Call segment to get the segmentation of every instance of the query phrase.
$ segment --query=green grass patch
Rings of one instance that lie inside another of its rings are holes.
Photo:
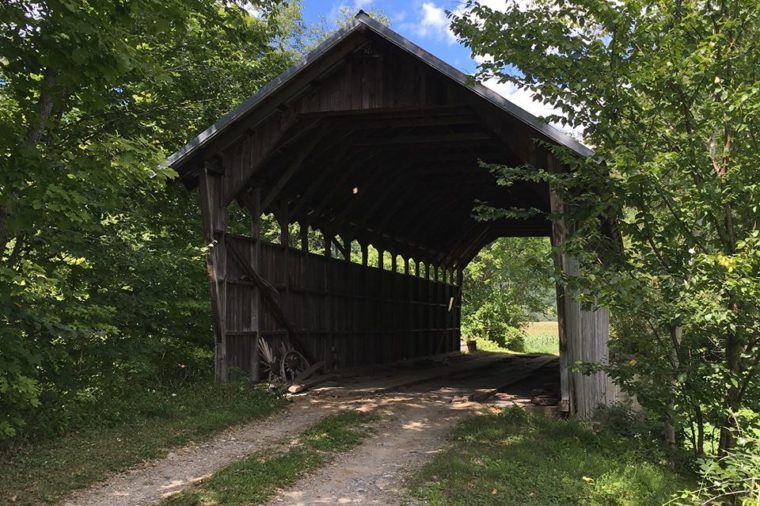
[[[28,504],[55,501],[74,489],[85,487],[145,460],[162,457],[175,447],[206,438],[215,432],[228,426],[268,415],[285,405],[287,401],[244,384],[220,385],[202,383],[183,387],[175,391],[147,391],[135,400],[133,413],[129,422],[101,428],[93,427],[52,439],[19,443],[0,452],[0,503]]]
[[[490,352],[506,352],[535,353],[559,355],[559,333],[557,321],[544,321],[540,322],[531,322],[521,329],[523,333],[524,350],[513,350],[502,346],[497,343],[487,339],[481,338],[476,338],[477,346],[479,350]]]
[[[371,424],[377,417],[353,411],[346,411],[326,417],[310,429],[303,433],[287,451],[277,453],[269,451],[258,452],[244,460],[231,465],[218,472],[208,480],[193,488],[166,499],[165,504],[174,506],[213,505],[242,505],[261,504],[273,497],[278,489],[289,486],[311,471],[327,463],[339,453],[353,448],[373,432]]]
[[[653,505],[665,503],[672,494],[689,486],[690,481],[667,467],[665,463],[632,439],[606,432],[595,433],[578,423],[527,414],[517,407],[498,414],[477,415],[466,418],[454,431],[451,445],[420,470],[411,482],[411,494],[431,504],[504,504],[543,505],[552,504]]]
[[[525,335],[525,351],[529,353],[542,353],[559,355],[559,334],[558,323],[555,321],[543,321],[541,322],[531,322],[523,328]]]

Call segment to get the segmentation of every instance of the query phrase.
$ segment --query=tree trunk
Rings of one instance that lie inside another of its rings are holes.
[[[668,455],[673,456],[676,452],[675,406],[677,383],[676,377],[680,368],[679,350],[682,336],[682,328],[679,326],[673,326],[670,330],[671,344],[669,360],[673,368],[674,376],[670,383],[666,408],[666,414],[663,437]]]
[[[740,390],[738,386],[732,381],[730,386],[727,390],[724,400],[724,420],[721,426],[718,453],[719,456],[723,456],[736,446],[736,420],[734,414],[739,407],[741,399]],[[726,338],[726,365],[729,371],[729,375],[738,378],[741,372],[741,344],[736,333],[729,333]]]
[[[53,98],[54,90],[57,85],[57,79],[58,75],[57,71],[48,66],[44,72],[44,78],[39,93],[39,97],[37,103],[37,114],[28,127],[24,139],[23,146],[27,149],[32,149],[40,142],[47,127],[54,103]],[[5,203],[0,204],[0,259],[4,255],[7,245],[11,238],[8,229],[8,225],[12,212],[12,206],[15,196],[12,192],[1,200]]]

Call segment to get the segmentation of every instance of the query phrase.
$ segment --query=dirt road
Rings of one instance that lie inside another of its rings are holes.
[[[338,504],[342,503],[397,504],[402,502],[406,480],[411,473],[445,445],[449,432],[463,415],[483,409],[483,405],[467,401],[468,394],[496,387],[508,376],[528,364],[530,359],[508,357],[503,360],[485,357],[480,368],[469,369],[458,364],[449,367],[448,373],[434,377],[430,370],[416,368],[385,375],[377,374],[325,388],[311,394],[297,397],[287,410],[265,420],[229,429],[203,443],[176,450],[165,458],[135,468],[94,487],[75,493],[64,502],[68,505],[95,505],[102,506],[151,505],[211,475],[218,470],[255,452],[288,444],[295,436],[317,422],[329,413],[344,409],[371,411],[379,415],[376,433],[357,448],[280,493],[272,500],[272,504]],[[525,386],[513,396],[515,402],[526,403]],[[403,374],[410,375],[405,385]]]

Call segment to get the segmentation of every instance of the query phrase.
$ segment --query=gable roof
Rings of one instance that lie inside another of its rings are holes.
[[[411,55],[449,79],[489,102],[532,129],[554,142],[569,149],[581,156],[591,156],[593,151],[566,134],[539,119],[494,91],[475,81],[471,77],[448,64],[372,18],[364,12],[360,10],[353,20],[316,47],[297,63],[282,73],[194,138],[168,158],[169,167],[178,168],[194,154],[246,115],[259,104],[317,61],[343,40],[359,29],[366,28]]]

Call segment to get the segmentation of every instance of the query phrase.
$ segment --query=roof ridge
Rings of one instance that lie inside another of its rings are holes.
[[[266,98],[288,82],[305,68],[309,66],[362,25],[366,26],[374,33],[390,42],[400,49],[410,54],[440,73],[464,87],[546,137],[582,156],[592,156],[594,151],[558,129],[540,120],[534,115],[515,104],[505,97],[476,81],[466,74],[374,19],[361,8],[350,22],[338,30],[300,60],[247,98],[237,107],[226,114],[171,155],[166,162],[174,168],[246,114]]]

